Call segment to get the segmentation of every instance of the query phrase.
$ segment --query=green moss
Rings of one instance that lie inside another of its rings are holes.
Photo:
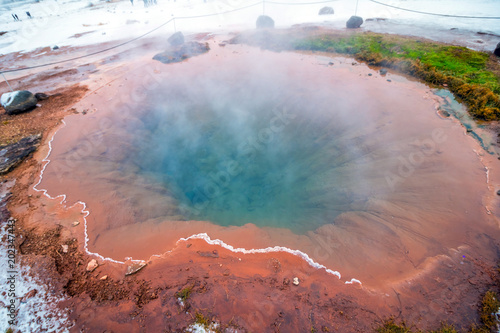
[[[490,58],[490,54],[471,50],[464,47],[441,44],[428,41],[423,41],[408,37],[367,33],[348,35],[325,35],[305,38],[295,41],[294,48],[298,50],[310,50],[331,52],[350,55],[371,65],[387,67],[418,78],[434,85],[447,85],[452,93],[469,107],[470,113],[477,118],[488,120],[495,120],[500,119],[500,72],[498,64]]]
[[[392,317],[384,322],[381,326],[375,329],[376,332],[381,333],[423,333],[424,331],[418,330],[414,331],[406,325],[404,321],[399,324],[395,322],[395,321]],[[430,331],[425,331],[427,333],[458,333],[457,329],[452,325],[446,324],[444,322],[438,330]],[[491,331],[483,327],[477,327],[473,326],[469,331],[471,333],[486,333]]]
[[[211,323],[212,322],[201,313],[200,312],[196,312],[195,315],[195,323],[197,323],[204,326],[205,327],[209,327]]]
[[[453,325],[443,324],[439,330],[435,331],[431,331],[430,333],[457,333],[457,331]]]
[[[202,313],[197,311],[195,314],[195,324],[198,324],[202,326],[210,331],[215,331],[216,333],[220,333],[221,331],[220,327],[202,314]]]
[[[192,292],[194,286],[191,285],[184,288],[176,293],[176,297],[180,298],[182,301],[186,301],[190,296]]]
[[[379,333],[410,333],[412,332],[406,325],[404,321],[400,324],[397,324],[394,319],[395,318],[389,318],[389,319],[385,321],[382,325],[382,326],[378,327],[375,331]]]
[[[480,316],[481,316],[481,320],[486,327],[490,329],[495,328],[499,323],[494,314],[498,312],[500,307],[500,302],[499,302],[497,294],[491,291],[487,291],[482,300],[482,304]]]

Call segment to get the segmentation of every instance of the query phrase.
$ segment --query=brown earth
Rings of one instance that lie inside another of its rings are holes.
[[[37,182],[42,166],[41,162],[48,152],[48,142],[65,116],[77,112],[83,114],[83,110],[72,109],[74,104],[111,80],[114,72],[126,64],[123,54],[108,54],[93,62],[81,64],[68,63],[53,69],[18,77],[16,89],[29,89],[35,86],[52,96],[32,112],[16,116],[0,113],[0,144],[13,141],[30,134],[43,132],[44,146],[31,158],[0,180],[17,179],[7,206],[10,214],[17,219],[17,239],[21,240],[18,245],[24,262],[34,267],[34,273],[46,280],[58,281],[57,287],[70,298],[59,306],[71,310],[70,318],[74,321],[72,332],[182,332],[194,321],[198,312],[210,321],[219,322],[222,329],[233,328],[245,332],[370,332],[386,318],[392,316],[423,329],[437,328],[443,320],[453,323],[460,328],[468,328],[470,324],[479,322],[478,309],[481,296],[489,289],[499,289],[499,274],[495,260],[487,259],[495,256],[475,253],[465,259],[458,249],[442,260],[431,263],[425,273],[394,286],[390,294],[365,289],[357,284],[345,285],[334,276],[306,265],[300,258],[284,253],[242,255],[198,240],[179,242],[173,250],[160,258],[152,259],[145,268],[133,275],[125,276],[126,266],[105,261],[84,252],[83,219],[80,206],[68,207],[60,203],[61,199],[50,199],[32,189]],[[498,259],[499,240],[484,235],[474,241],[488,244]],[[94,257],[101,265],[93,272],[86,272],[87,263]],[[18,65],[20,61],[13,56],[5,65]],[[189,295],[181,305],[178,299],[181,291]],[[76,70],[81,65],[83,69],[94,68],[90,74]],[[298,277],[301,283],[297,286],[292,284],[293,277]],[[62,253],[62,244],[68,245],[68,253]],[[4,82],[0,87],[1,91],[7,91]],[[128,51],[127,57],[138,56]],[[80,221],[79,225],[73,226],[73,221]]]

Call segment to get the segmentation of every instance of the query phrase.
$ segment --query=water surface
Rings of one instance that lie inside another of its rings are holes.
[[[353,60],[287,53],[272,53],[246,47],[229,45],[183,63],[168,66],[152,61],[88,98],[84,103],[98,105],[99,111],[85,116],[69,117],[67,126],[59,131],[54,140],[52,153],[40,187],[48,189],[51,195],[67,193],[69,202],[85,201],[90,211],[88,218],[89,249],[121,261],[124,257],[145,258],[171,249],[179,238],[202,232],[236,247],[259,248],[278,245],[301,250],[317,261],[350,277],[374,281],[397,279],[416,271],[428,261],[466,243],[491,226],[482,200],[487,191],[485,170],[476,152],[479,147],[456,120],[441,118],[436,111],[440,99],[423,85],[395,75],[384,77],[363,65],[353,64]]]

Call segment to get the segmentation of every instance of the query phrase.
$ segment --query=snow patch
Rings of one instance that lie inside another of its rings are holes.
[[[0,230],[0,281],[2,281],[2,293],[0,293],[0,332],[5,332],[8,328],[12,328],[16,332],[68,332],[72,324],[69,320],[66,312],[58,308],[58,303],[65,299],[62,294],[53,294],[50,288],[50,283],[40,281],[35,277],[31,276],[30,267],[24,266],[18,263],[18,258],[16,257],[15,267],[10,266],[12,263],[8,255],[8,240],[9,234],[7,221],[0,221],[2,226]],[[13,303],[15,307],[15,317],[7,306]],[[10,320],[14,320],[14,325],[9,324]]]
[[[211,323],[207,328],[205,325],[198,323],[197,323],[190,325],[186,330],[186,332],[197,333],[215,333],[217,332],[218,324],[216,323]]]
[[[19,91],[14,91],[16,92],[9,92],[2,94],[2,96],[0,98],[0,103],[4,108],[10,105],[10,104],[15,98],[19,93]]]

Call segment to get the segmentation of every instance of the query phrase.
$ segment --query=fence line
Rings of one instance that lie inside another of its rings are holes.
[[[21,68],[5,70],[0,70],[0,74],[9,73],[33,69],[55,65],[85,58],[109,51],[120,47],[138,40],[158,30],[171,22],[174,24],[174,30],[176,30],[175,21],[178,20],[195,19],[216,16],[223,15],[243,10],[260,5],[264,5],[266,3],[284,5],[305,5],[325,3],[333,2],[337,0],[329,0],[313,2],[293,3],[267,1],[263,0],[246,6],[226,11],[208,14],[191,16],[184,16],[172,18],[155,28],[139,36],[132,39],[107,48],[84,55],[67,59],[44,64],[25,67]]]
[[[175,32],[176,30],[175,20],[181,20],[203,18],[207,17],[218,16],[248,9],[259,5],[263,5],[263,11],[265,11],[265,4],[284,5],[311,5],[328,3],[338,1],[336,0],[327,0],[311,2],[279,2],[263,0],[246,6],[222,12],[201,15],[176,17],[172,18],[153,29],[139,36],[132,39],[104,49],[80,56],[53,62],[44,64],[14,69],[4,70],[0,70],[0,74],[9,73],[33,69],[55,65],[85,58],[109,51],[123,46],[136,41],[158,30],[172,22],[173,22]],[[415,13],[422,14],[446,17],[474,19],[500,19],[500,17],[489,17],[465,16],[446,14],[432,13],[408,9],[391,5],[375,0],[367,0],[374,3],[396,9]]]
[[[467,16],[455,15],[447,14],[433,13],[414,10],[391,5],[374,0],[367,0],[374,3],[392,8],[404,11],[427,15],[446,17],[458,18],[475,19],[500,19],[500,17],[489,17],[471,16]]]

